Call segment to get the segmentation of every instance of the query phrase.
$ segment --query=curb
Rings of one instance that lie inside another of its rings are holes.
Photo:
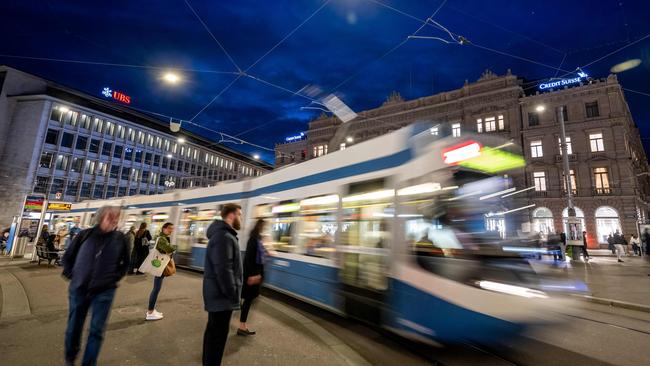
[[[13,273],[6,271],[8,272],[0,273],[0,286],[2,289],[2,309],[0,315],[0,322],[11,318],[27,316],[31,315],[31,309],[29,299],[23,286],[23,285]]]
[[[622,301],[612,299],[602,298],[586,295],[578,295],[577,297],[585,301],[604,305],[638,311],[650,313],[650,306]]]

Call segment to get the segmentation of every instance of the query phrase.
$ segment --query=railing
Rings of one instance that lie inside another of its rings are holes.
[[[575,154],[569,154],[568,156],[568,160],[572,162],[574,162],[578,160],[577,155]],[[562,156],[561,154],[558,154],[555,156],[556,162],[562,162]]]
[[[537,197],[547,197],[548,195],[548,191],[533,191],[535,190],[531,191],[532,196]]]

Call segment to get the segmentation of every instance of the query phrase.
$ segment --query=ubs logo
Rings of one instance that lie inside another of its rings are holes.
[[[108,98],[111,98],[118,101],[126,104],[130,104],[131,102],[131,97],[122,92],[119,91],[115,91],[108,87],[104,87],[101,93],[103,95]]]

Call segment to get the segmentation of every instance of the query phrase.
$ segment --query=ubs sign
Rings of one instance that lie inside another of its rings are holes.
[[[101,93],[107,98],[111,98],[115,100],[126,104],[130,104],[131,102],[131,97],[122,92],[113,90],[109,87],[104,87]]]

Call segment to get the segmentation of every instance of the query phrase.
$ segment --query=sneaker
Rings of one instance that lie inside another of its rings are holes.
[[[244,336],[248,336],[255,335],[256,333],[255,331],[251,331],[247,329],[239,329],[238,327],[237,334],[237,335]]]
[[[158,315],[163,316],[163,313],[161,312],[159,312],[155,309],[154,308],[153,313]]]
[[[163,316],[162,314],[150,313],[149,314],[147,311],[145,320],[148,321],[152,321],[159,320],[163,318]]]

